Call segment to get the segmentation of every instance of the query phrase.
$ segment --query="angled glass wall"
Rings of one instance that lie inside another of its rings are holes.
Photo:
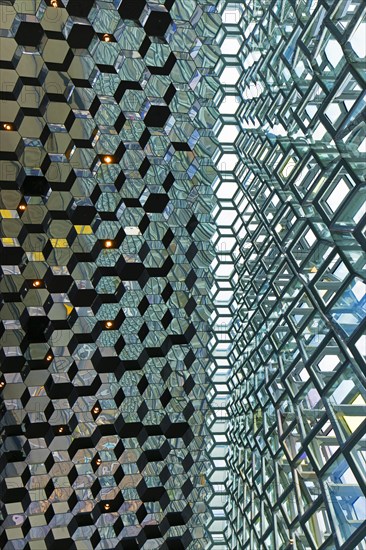
[[[217,225],[214,241],[217,255],[214,263],[215,301],[213,354],[216,390],[213,406],[221,421],[221,456],[228,457],[216,465],[223,500],[215,500],[214,513],[224,521],[212,527],[211,549],[365,549],[366,525],[366,427],[365,256],[366,193],[365,54],[366,35],[365,4],[359,1],[249,1],[237,2],[223,1],[218,4],[223,23],[216,39],[222,51],[217,67],[221,88],[214,99],[220,114],[215,130],[221,146],[215,160],[221,177],[214,187],[218,203],[213,215]]]

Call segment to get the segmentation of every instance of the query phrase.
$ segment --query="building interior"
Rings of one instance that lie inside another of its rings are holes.
[[[0,0],[0,247],[0,548],[4,550],[184,549],[193,550],[366,550],[366,4],[360,0]]]

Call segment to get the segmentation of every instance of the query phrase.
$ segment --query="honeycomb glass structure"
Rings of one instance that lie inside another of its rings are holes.
[[[0,163],[1,269],[0,292],[0,548],[6,550],[182,549],[197,550],[366,550],[366,283],[366,118],[366,7],[359,0],[0,0]]]
[[[366,33],[365,4],[360,1],[245,0],[241,2],[222,1],[219,6],[222,23],[217,39],[222,54],[216,68],[221,87],[214,99],[220,114],[215,129],[221,148],[214,157],[221,176],[214,186],[218,202],[214,211],[216,256],[213,264],[215,313],[213,317],[212,378],[216,390],[211,394],[215,492],[210,501],[214,517],[210,529],[212,537],[210,549],[362,550],[366,549],[366,405],[365,326],[366,309],[365,276],[366,170],[365,77]]]
[[[214,69],[220,50],[215,41],[220,17],[210,1],[182,0],[1,0],[1,152],[1,353],[1,518],[0,547],[5,550],[22,549],[204,549],[207,537],[207,430],[205,426],[208,354],[212,247],[211,242],[215,144],[212,129],[216,121],[213,99],[217,89]]]

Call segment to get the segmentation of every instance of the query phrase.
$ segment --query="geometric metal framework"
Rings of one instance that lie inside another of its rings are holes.
[[[0,379],[1,407],[0,476],[1,515],[0,548],[8,550],[139,548],[205,548],[208,483],[206,411],[208,353],[212,248],[212,183],[216,174],[212,158],[216,145],[211,133],[216,120],[212,101],[218,87],[213,73],[219,49],[214,42],[220,20],[213,3],[201,0],[0,0],[1,23],[0,50],[2,71],[0,132],[1,146],[1,270]]]
[[[1,398],[0,483],[1,510],[0,547],[6,550],[177,548],[221,550],[327,550],[366,549],[366,499],[365,252],[365,47],[366,9],[361,0],[246,0],[241,2],[193,0],[0,0],[1,138],[0,200],[1,230],[0,394]]]
[[[365,162],[366,145],[365,102],[366,8],[361,1],[246,0],[239,3],[221,2],[222,26],[217,37],[222,52],[216,69],[222,86],[215,99],[220,115],[215,129],[221,146],[216,161],[222,175],[217,186],[215,283],[223,295],[216,300],[214,360],[217,376],[217,410],[227,401],[228,432],[227,481],[222,491],[229,494],[227,506],[218,501],[215,516],[223,518],[221,532],[214,533],[211,548],[319,550],[323,549],[366,549],[366,416],[365,319],[366,315]],[[217,465],[225,481],[225,464]],[[225,510],[229,526],[224,528]]]

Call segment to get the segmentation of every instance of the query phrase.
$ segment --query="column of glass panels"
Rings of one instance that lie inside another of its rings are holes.
[[[0,109],[0,295],[0,549],[25,550],[186,549],[204,549],[207,540],[207,428],[208,353],[212,247],[212,183],[216,177],[212,157],[216,147],[211,130],[217,118],[212,106],[217,87],[213,73],[219,48],[214,43],[220,21],[213,1],[195,0],[0,0]]]

